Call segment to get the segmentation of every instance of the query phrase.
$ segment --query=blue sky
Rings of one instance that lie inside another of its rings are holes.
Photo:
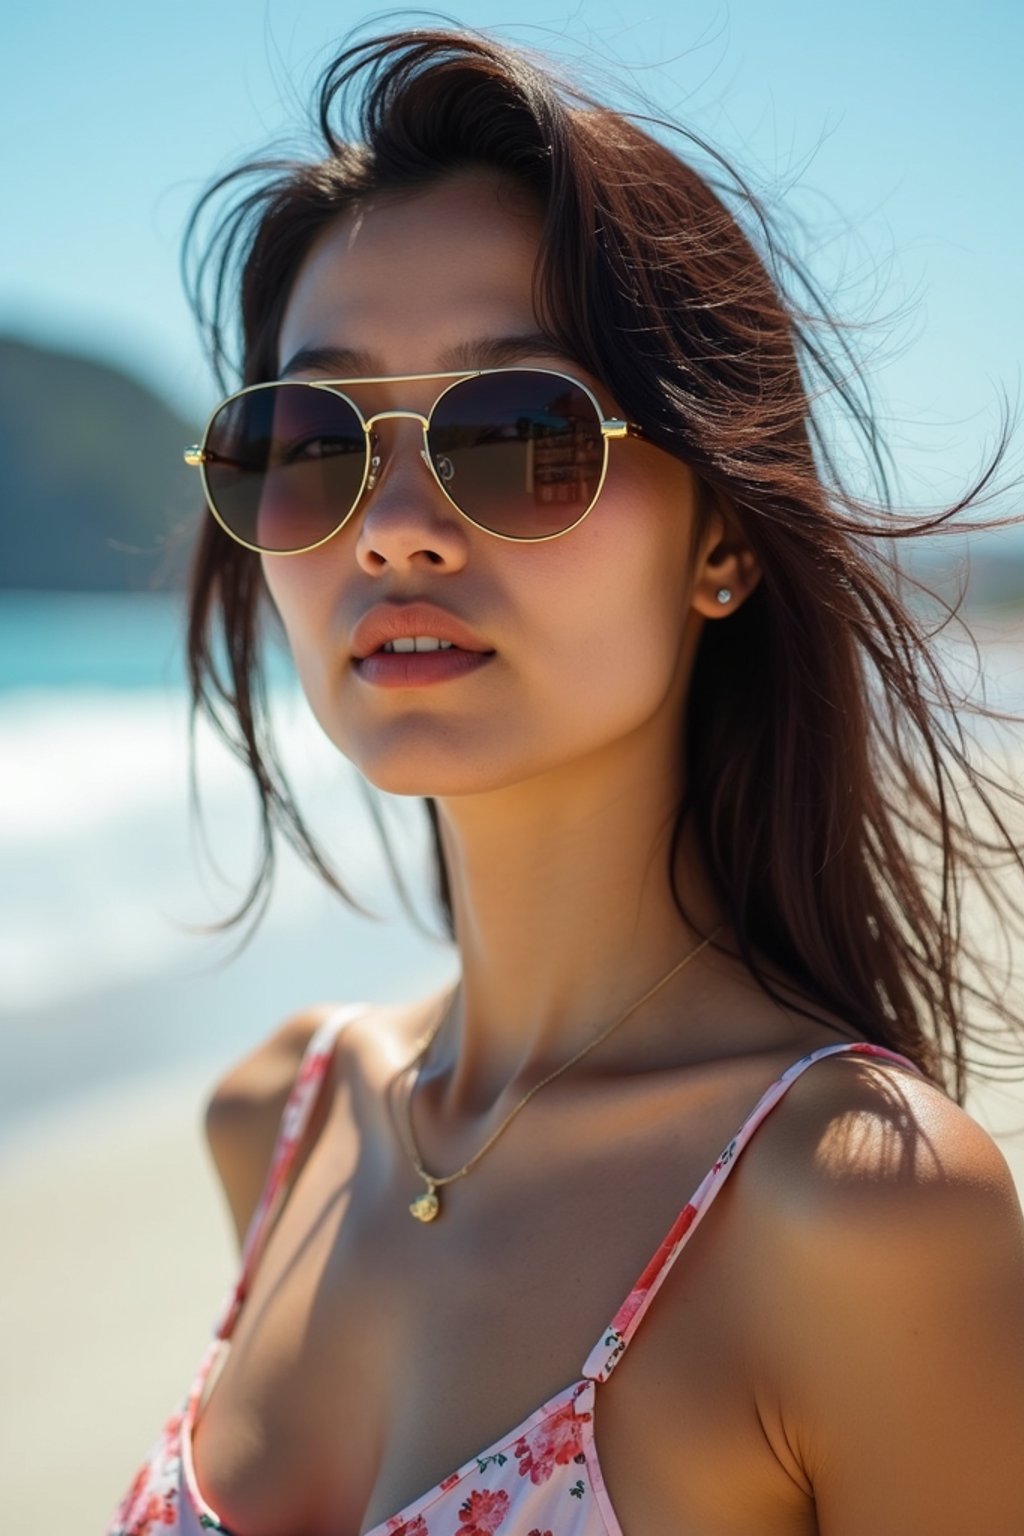
[[[1024,53],[1024,9],[1008,0],[970,7],[917,0],[859,0],[857,7],[800,0],[655,0],[651,3],[493,4],[477,0],[448,7],[448,17],[548,51],[569,63],[595,58],[610,91],[629,78],[666,110],[721,146],[771,197],[779,197],[804,220],[816,270],[844,315],[874,323],[862,338],[911,501],[939,497],[977,464],[996,429],[999,385],[1014,398],[1021,392],[1024,337],[1021,268],[1024,234],[1017,154],[1024,137],[1019,65]],[[126,367],[200,423],[215,400],[176,270],[181,232],[191,201],[211,177],[282,136],[309,145],[305,119],[315,78],[348,28],[377,14],[382,27],[422,22],[429,12],[369,10],[315,0],[180,0],[175,6],[104,0],[87,7],[58,0],[36,0],[0,22],[0,126],[6,151],[0,175],[5,237],[0,246],[0,332],[92,353]]]

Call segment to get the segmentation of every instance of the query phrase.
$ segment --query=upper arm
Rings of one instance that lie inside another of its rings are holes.
[[[1024,1217],[1006,1161],[986,1132],[935,1088],[903,1079],[905,1106],[902,1114],[860,1112],[839,1138],[819,1138],[795,1198],[786,1197],[787,1215],[773,1287],[780,1407],[786,1442],[813,1491],[821,1536],[905,1536],[909,1532],[959,1536],[968,1531],[1007,1536],[1024,1531]]]
[[[313,1009],[294,1015],[232,1067],[217,1082],[205,1107],[204,1124],[206,1139],[226,1198],[240,1251],[266,1181],[284,1109],[309,1040],[325,1016],[326,1009]]]

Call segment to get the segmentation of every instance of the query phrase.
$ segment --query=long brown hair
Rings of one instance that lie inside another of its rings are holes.
[[[957,505],[917,521],[892,509],[884,449],[850,342],[750,187],[709,145],[676,124],[659,124],[716,166],[704,175],[645,129],[638,115],[604,108],[535,57],[473,32],[419,30],[350,43],[321,74],[316,107],[323,158],[252,160],[212,182],[195,205],[184,236],[183,280],[223,391],[275,378],[278,329],[296,272],[323,226],[371,192],[419,188],[471,163],[495,168],[532,190],[545,214],[535,304],[545,326],[655,442],[692,466],[701,489],[695,538],[715,500],[737,520],[762,569],[762,580],[735,613],[703,628],[688,701],[686,787],[670,852],[670,880],[685,816],[692,815],[706,866],[752,976],[781,1002],[757,958],[765,955],[808,999],[840,1016],[865,1037],[903,1052],[963,1103],[969,1041],[989,1040],[992,1009],[1017,1028],[981,957],[973,957],[960,918],[965,880],[988,897],[993,911],[1019,910],[990,872],[999,856],[1020,874],[1024,865],[992,790],[1021,806],[1024,798],[976,767],[956,711],[993,712],[952,695],[925,621],[901,595],[905,583],[925,593],[886,550],[886,542],[949,529],[954,514],[987,498],[1010,433],[1005,424],[991,462]],[[270,888],[277,828],[350,905],[360,909],[305,827],[273,747],[261,661],[266,598],[259,561],[205,516],[194,556],[188,643],[193,712],[205,712],[252,773],[262,814],[262,857],[247,898],[225,924],[260,915]],[[823,398],[856,432],[878,492],[871,501],[846,489],[821,418]],[[427,798],[439,905],[448,937],[454,938],[451,898],[434,802]],[[237,193],[195,261],[193,248],[207,204],[229,187]],[[375,820],[404,900],[401,871],[378,813]],[[228,361],[229,327],[240,326],[238,366]]]

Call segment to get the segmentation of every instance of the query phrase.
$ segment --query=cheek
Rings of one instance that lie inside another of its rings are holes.
[[[579,717],[583,711],[620,726],[636,723],[663,702],[677,674],[689,609],[686,559],[688,528],[684,514],[636,494],[611,498],[563,541],[545,546],[529,577],[531,620],[539,644],[528,647],[539,682],[557,710],[559,698]]]
[[[283,625],[294,662],[304,686],[315,677],[317,668],[330,652],[330,619],[337,600],[337,558],[334,552],[328,557],[326,546],[324,551],[313,551],[294,557],[262,557],[264,581],[272,603]]]

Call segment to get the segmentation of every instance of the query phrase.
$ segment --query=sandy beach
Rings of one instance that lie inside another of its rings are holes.
[[[234,1270],[233,1238],[206,1155],[199,1121],[205,1083],[194,1075],[148,1088],[109,1094],[77,1112],[62,1111],[8,1148],[0,1160],[0,1214],[7,1251],[0,1330],[5,1390],[0,1401],[0,1442],[4,1447],[0,1518],[3,1528],[100,1533],[167,1415],[180,1400],[212,1330],[214,1314]]]

